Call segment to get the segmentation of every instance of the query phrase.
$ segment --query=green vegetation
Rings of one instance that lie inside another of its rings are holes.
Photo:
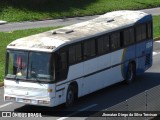
[[[3,81],[4,77],[5,60],[5,54],[6,46],[11,42],[16,39],[27,36],[39,33],[53,29],[56,29],[52,27],[53,28],[49,27],[51,28],[38,28],[34,29],[22,30],[10,32],[4,33],[6,32],[0,32],[0,38],[1,42],[0,47],[0,82]]]
[[[160,16],[153,16],[153,21],[154,33],[154,37],[159,37],[160,35]]]
[[[127,9],[133,9],[131,10],[146,8],[156,7],[160,6],[160,0],[1,0],[0,5],[0,18],[1,20],[12,21],[19,21],[34,20],[38,20],[51,19],[69,17],[79,16],[90,15],[101,14],[105,13],[109,11]]]

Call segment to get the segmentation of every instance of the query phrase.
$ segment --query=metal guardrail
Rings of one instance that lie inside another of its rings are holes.
[[[118,111],[123,113],[124,112],[129,112],[127,113],[139,111],[140,112],[152,112],[156,111],[160,112],[160,85],[157,86],[148,90],[130,98],[125,101],[122,102],[118,104],[106,109],[105,112],[111,112],[109,111],[115,112],[113,111],[118,112]],[[153,118],[155,118],[150,116],[148,117],[127,117],[129,116],[123,117],[123,116],[121,117],[105,117],[105,120],[148,120]]]

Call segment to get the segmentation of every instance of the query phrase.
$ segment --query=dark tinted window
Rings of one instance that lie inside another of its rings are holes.
[[[68,68],[67,55],[67,51],[63,50],[64,51],[58,52],[60,53],[56,55],[56,65],[55,63],[56,69],[56,80],[62,80],[67,78]]]
[[[69,49],[69,63],[71,64],[75,62],[76,60],[76,48],[75,50],[76,47],[75,46],[71,46]]]
[[[81,44],[76,44],[78,45],[74,45],[69,48],[69,63],[72,64],[74,63],[82,60],[82,55]]]
[[[146,37],[147,33],[146,28],[146,24],[141,24],[143,25],[138,25],[136,28],[136,40],[139,41],[145,40],[147,36]]]
[[[84,59],[87,59],[96,55],[95,42],[95,40],[90,40],[85,42],[84,43]]]
[[[141,26],[137,26],[136,29],[136,39],[137,41],[141,41],[142,40],[141,35]]]
[[[82,59],[82,49],[81,44],[77,44],[79,45],[76,45],[76,61],[81,61]]]
[[[120,33],[114,33],[112,34],[111,35],[111,49],[114,50],[121,48],[120,47]]]
[[[105,36],[101,37],[97,39],[98,47],[98,54],[101,54],[109,51],[109,36]]]
[[[67,56],[66,52],[61,52],[63,53],[60,53],[59,66],[60,69],[62,70],[67,68]]]
[[[133,43],[134,43],[134,29],[132,28],[128,28],[130,29],[124,30],[123,35],[124,45],[129,45]]]
[[[152,26],[151,22],[147,24],[147,26],[148,38],[151,38],[152,36]]]
[[[129,29],[130,33],[130,43],[134,43],[135,41],[135,35],[134,28],[131,28]]]
[[[144,24],[140,27],[143,27],[141,28],[142,30],[142,40],[146,39],[146,24]]]

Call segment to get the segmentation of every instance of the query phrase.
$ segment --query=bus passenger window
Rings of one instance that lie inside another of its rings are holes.
[[[97,39],[98,47],[98,54],[102,54],[109,51],[109,36],[103,36],[105,37],[101,37]]]
[[[98,54],[102,54],[103,52],[103,37],[101,37],[97,39],[98,47]]]
[[[123,32],[123,37],[125,47],[126,46],[131,44],[134,43],[134,30],[135,29],[132,28],[128,29]]]
[[[111,35],[111,49],[114,50],[121,48],[120,47],[120,33],[114,33],[112,34]]]
[[[136,41],[141,41],[142,40],[141,35],[141,26],[137,26],[136,29]]]
[[[146,24],[143,24],[142,27],[142,40],[145,40],[146,38]]]
[[[69,49],[69,64],[71,64],[75,62],[76,60],[76,53],[75,46],[71,46]]]
[[[60,69],[63,70],[67,68],[67,56],[66,52],[62,52],[60,55]]]
[[[152,29],[152,26],[150,21],[147,25],[147,32],[148,36],[146,37],[151,38],[152,36],[152,31],[151,33]]]
[[[134,28],[131,28],[129,29],[130,33],[130,42],[131,44],[135,42],[135,35]]]
[[[55,61],[57,61],[56,68],[56,79],[59,80],[63,80],[67,78],[68,69],[67,58],[67,54],[64,50],[64,52],[59,52],[61,53],[57,56],[57,60]]]
[[[124,45],[128,45],[129,43],[129,38],[130,40],[129,34],[129,30],[125,30],[123,33],[123,35]]]
[[[78,45],[71,46],[69,49],[69,64],[74,64],[72,63],[78,62],[82,60],[82,55],[81,44],[76,44]]]
[[[96,55],[95,42],[95,40],[90,40],[85,42],[84,43],[84,59],[87,59]]]
[[[139,41],[145,40],[147,36],[146,35],[146,24],[143,24],[136,27],[136,40]]]
[[[82,51],[81,44],[77,44],[76,47],[76,60],[77,62],[82,60]]]

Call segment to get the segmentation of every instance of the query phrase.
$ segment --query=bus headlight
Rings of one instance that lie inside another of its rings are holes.
[[[14,101],[16,101],[16,98],[15,97],[5,96],[5,100]]]

